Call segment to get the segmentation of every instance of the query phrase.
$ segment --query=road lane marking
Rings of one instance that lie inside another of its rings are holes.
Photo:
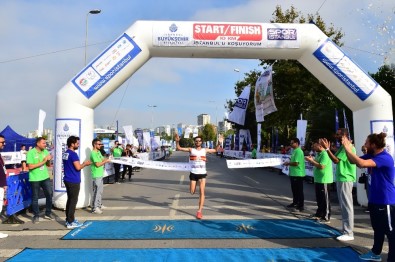
[[[243,176],[246,178],[252,181],[257,184],[259,184],[259,182],[247,176]]]
[[[174,197],[174,201],[173,199],[172,204],[170,207],[170,212],[169,214],[170,218],[176,217],[174,216],[176,215],[178,208],[179,210],[179,206],[178,206],[180,194],[176,194]]]

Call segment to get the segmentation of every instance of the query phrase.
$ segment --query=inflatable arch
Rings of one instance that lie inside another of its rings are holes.
[[[94,109],[152,57],[203,58],[275,59],[296,59],[302,64],[337,97],[353,111],[355,144],[358,153],[367,135],[373,132],[387,131],[391,139],[387,139],[388,149],[392,155],[394,150],[392,104],[391,96],[353,61],[317,27],[313,24],[236,23],[223,22],[163,21],[137,21],[82,70],[57,93],[55,134],[56,138],[55,146],[54,205],[58,208],[64,208],[67,200],[66,191],[62,181],[62,152],[67,149],[66,140],[69,135],[78,135],[80,139],[79,155],[81,160],[89,158],[94,126]],[[86,167],[82,172],[82,180],[79,201],[76,207],[85,207],[90,205],[91,188],[90,169]],[[366,195],[362,185],[358,185],[358,203],[367,204]]]

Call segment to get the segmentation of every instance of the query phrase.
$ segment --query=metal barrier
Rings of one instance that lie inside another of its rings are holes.
[[[22,224],[25,222],[16,217],[16,213],[20,211],[25,209],[31,205],[32,201],[32,191],[31,186],[29,182],[29,172],[22,172],[18,175],[7,176],[7,210],[6,208],[7,214],[7,219],[2,224]]]

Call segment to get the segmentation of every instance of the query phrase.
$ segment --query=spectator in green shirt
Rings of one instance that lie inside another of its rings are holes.
[[[330,186],[333,182],[333,177],[332,164],[331,160],[328,155],[327,151],[320,145],[319,140],[313,142],[312,148],[316,153],[316,157],[310,156],[306,156],[305,159],[313,165],[313,172],[314,178],[317,207],[316,213],[309,217],[317,219],[320,223],[324,223],[326,224],[330,223],[331,208],[330,201]]]
[[[26,158],[27,166],[29,170],[29,181],[31,185],[32,191],[32,206],[33,216],[32,223],[39,223],[39,207],[38,202],[40,187],[43,191],[46,199],[46,207],[45,214],[44,218],[48,220],[54,220],[51,214],[52,204],[52,192],[53,192],[51,183],[47,167],[51,166],[50,165],[50,161],[52,157],[49,153],[46,148],[46,141],[44,137],[40,137],[36,139],[36,146],[28,151]]]
[[[305,176],[305,163],[304,154],[300,146],[300,142],[298,138],[294,138],[290,141],[290,145],[293,149],[290,161],[284,163],[285,166],[289,166],[289,175],[291,183],[291,188],[293,196],[293,202],[286,207],[292,208],[296,211],[304,211],[304,199],[303,184]]]
[[[356,180],[356,165],[351,163],[348,159],[343,144],[334,155],[330,150],[327,151],[330,158],[336,165],[336,183],[338,199],[341,211],[342,219],[342,225],[343,235],[337,237],[337,240],[342,241],[350,241],[354,240],[353,230],[354,226],[354,220],[353,197],[352,192],[354,183]],[[349,137],[348,129],[344,128],[338,128],[336,135],[336,139],[341,142],[343,136]],[[326,139],[321,139],[320,143],[325,149],[330,149],[330,142]],[[356,151],[355,148],[356,147],[352,146],[352,151],[355,155]]]
[[[256,159],[257,157],[257,153],[256,146],[254,145],[252,145],[252,149],[253,148],[251,152],[251,157],[252,159]]]
[[[114,146],[115,147],[111,148],[111,152],[114,158],[117,158],[122,156],[123,150],[122,145],[120,145],[118,141],[116,141],[114,142]],[[120,184],[119,180],[120,178],[120,170],[121,164],[115,163],[113,163],[114,169],[115,174],[114,175],[115,184]]]
[[[90,155],[91,166],[91,170],[93,183],[93,190],[92,203],[91,205],[92,209],[92,213],[97,214],[103,214],[102,208],[103,209],[102,201],[103,187],[103,183],[104,165],[111,160],[107,159],[109,158],[104,158],[100,150],[101,146],[103,145],[100,139],[96,138],[92,141],[93,150]]]

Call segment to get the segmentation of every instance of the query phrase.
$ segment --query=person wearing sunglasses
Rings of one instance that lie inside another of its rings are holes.
[[[207,173],[206,168],[206,153],[210,153],[215,154],[223,141],[223,137],[219,137],[216,149],[202,148],[202,137],[198,136],[194,138],[195,148],[184,148],[179,145],[180,138],[177,133],[175,135],[176,147],[178,151],[189,152],[189,163],[191,163],[190,184],[190,193],[194,194],[197,186],[197,182],[199,182],[199,189],[200,193],[199,198],[199,205],[198,210],[196,214],[196,219],[203,219],[202,211],[205,199],[205,189]]]
[[[91,170],[93,183],[93,190],[92,203],[91,205],[92,209],[92,213],[97,214],[101,214],[103,213],[102,209],[103,207],[102,203],[103,185],[104,165],[110,161],[108,158],[104,158],[100,150],[103,144],[100,139],[96,138],[92,142],[93,149],[90,155],[91,166]]]

